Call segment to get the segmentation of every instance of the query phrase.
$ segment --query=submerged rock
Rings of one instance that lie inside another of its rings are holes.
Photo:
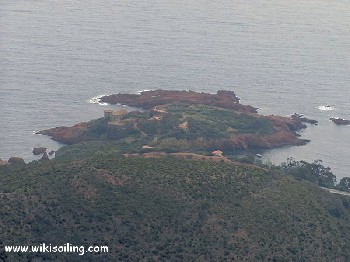
[[[350,120],[340,118],[336,118],[333,117],[329,119],[334,123],[338,125],[350,125]]]

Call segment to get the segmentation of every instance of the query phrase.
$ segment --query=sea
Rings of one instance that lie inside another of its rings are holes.
[[[310,161],[321,159],[324,165],[329,166],[338,178],[350,175],[350,126],[338,126],[329,121],[330,117],[350,118],[350,2],[346,0],[296,0],[292,1],[272,0],[267,1],[253,0],[176,0],[116,0],[0,0],[0,158],[6,160],[11,156],[21,156],[28,162],[38,158],[31,153],[33,147],[43,146],[55,151],[62,145],[42,135],[35,135],[36,131],[58,126],[67,126],[101,117],[104,109],[121,107],[98,103],[98,95],[118,93],[137,93],[143,90],[161,89],[182,90],[215,93],[219,90],[233,90],[243,103],[258,107],[261,114],[289,116],[295,112],[320,121],[317,126],[310,125],[300,132],[301,138],[312,140],[307,145],[269,150],[262,153],[262,161],[277,164],[286,161],[288,157]]]

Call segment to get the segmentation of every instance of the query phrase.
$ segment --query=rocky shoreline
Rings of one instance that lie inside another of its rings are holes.
[[[292,115],[291,116],[292,119],[297,119],[304,123],[310,123],[308,124],[318,125],[318,121],[317,120],[308,118],[302,115],[302,114],[295,113]]]
[[[156,106],[174,103],[176,103],[180,101],[193,104],[200,104],[220,107],[221,108],[230,109],[248,113],[257,113],[257,109],[249,105],[243,105],[239,103],[239,99],[233,91],[218,90],[217,94],[199,93],[192,91],[184,91],[162,90],[155,90],[151,91],[145,91],[138,94],[115,94],[101,97],[100,100],[102,102],[112,104],[123,104],[135,107],[140,107],[144,109],[150,109]]]
[[[86,122],[82,122],[70,127],[68,127],[64,126],[52,128],[45,130],[38,131],[36,134],[46,135],[51,137],[51,139],[64,144],[70,145],[89,140],[88,137],[86,137],[82,135],[82,131],[86,128],[87,124]]]
[[[256,135],[250,133],[244,134],[237,134],[230,138],[206,140],[206,147],[226,151],[234,149],[267,149],[288,146],[303,145],[310,141],[300,139],[297,131],[307,127],[302,123],[304,119],[297,117],[266,116],[259,115],[253,106],[239,104],[239,98],[231,91],[219,91],[215,94],[198,93],[191,91],[176,91],[158,90],[156,91],[147,91],[143,92],[139,95],[127,94],[119,94],[102,97],[101,101],[115,104],[118,103],[136,107],[141,107],[155,114],[154,116],[162,118],[162,116],[159,112],[163,110],[155,110],[155,108],[169,104],[182,102],[188,104],[213,106],[214,107],[232,110],[242,116],[247,116],[247,118],[259,119],[270,122],[275,130],[274,134]],[[86,141],[91,141],[95,139],[84,132],[96,122],[93,121],[87,123],[83,122],[70,127],[57,127],[38,132],[39,134],[48,135],[54,140],[66,144],[74,144]],[[119,124],[113,127],[110,125],[103,128],[118,128],[118,125],[124,125],[123,121],[119,121]],[[134,112],[129,112],[126,117],[136,113]]]

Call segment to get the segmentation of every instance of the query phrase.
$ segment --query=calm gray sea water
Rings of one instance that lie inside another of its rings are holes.
[[[320,125],[310,127],[302,132],[302,137],[313,140],[308,145],[275,150],[264,153],[264,159],[278,163],[290,156],[311,161],[319,158],[332,168],[338,177],[350,176],[350,126],[336,126],[328,120],[332,115],[350,119],[350,4],[348,0],[298,0],[294,1],[196,0],[113,1],[71,0],[43,1],[23,0],[0,0],[0,103],[1,111],[0,140],[0,158],[5,159],[14,155],[23,156],[27,161],[32,160],[31,149],[36,146],[45,146],[56,150],[60,145],[43,136],[34,135],[33,131],[61,125],[69,125],[101,116],[104,106],[87,102],[95,95],[122,92],[136,92],[146,89],[188,89],[207,92],[215,92],[219,89],[234,90],[244,103],[260,107],[263,114],[289,115],[298,112],[319,120]],[[331,105],[333,110],[322,110],[324,105]]]

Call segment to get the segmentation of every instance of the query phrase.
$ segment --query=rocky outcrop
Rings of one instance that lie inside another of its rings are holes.
[[[257,109],[249,105],[243,105],[239,103],[239,99],[233,91],[227,91],[221,90],[216,93],[218,94],[199,93],[191,91],[183,91],[161,90],[155,90],[153,91],[144,91],[138,95],[134,94],[116,94],[105,96],[101,98],[101,102],[113,104],[125,104],[130,106],[139,107],[146,109],[150,109],[156,106],[180,102],[184,102],[194,104],[202,104],[206,105],[219,107],[227,109],[231,109],[243,112],[256,113]]]
[[[9,164],[14,164],[18,165],[21,164],[19,165],[25,164],[25,162],[23,158],[17,157],[10,157],[8,161]]]
[[[311,140],[302,139],[298,138],[296,131],[307,127],[299,119],[295,119],[272,115],[270,116],[260,116],[268,118],[272,122],[274,127],[276,130],[273,134],[267,135],[260,135],[246,134],[238,135],[230,139],[214,140],[208,142],[210,148],[215,149],[219,149],[223,151],[232,151],[232,149],[238,149],[242,150],[253,149],[269,149],[286,146],[297,146],[304,145]]]
[[[296,119],[278,116],[272,115],[266,117],[271,120],[273,124],[279,131],[283,130],[289,132],[294,131],[294,132],[302,129],[307,127],[300,119]]]
[[[47,149],[48,148],[42,147],[35,147],[37,148],[33,148],[32,153],[35,155],[40,155],[45,153]]]
[[[40,160],[40,161],[44,162],[42,161],[48,161],[49,159],[49,157],[46,151],[43,153],[43,155]]]
[[[305,117],[302,115],[297,113],[293,113],[295,114],[291,115],[292,120],[293,119],[297,119],[301,121],[302,122],[311,124],[316,125],[318,125],[318,121],[316,120]]]
[[[265,136],[245,135],[237,136],[231,139],[227,139],[212,141],[208,141],[209,148],[216,148],[227,152],[234,150],[263,149],[269,149],[286,146],[299,146],[304,145],[311,140],[299,139],[297,136],[290,132],[282,130],[273,134],[274,135]]]
[[[286,146],[297,146],[304,145],[310,141],[310,140],[303,139],[299,139],[297,136],[290,132],[284,130],[282,131],[276,132],[275,134],[267,136],[250,136],[246,138],[249,148],[269,149],[274,148]]]
[[[6,163],[8,162],[1,159],[0,160],[0,166],[8,164]]]
[[[53,150],[49,152],[48,155],[51,156],[56,152]]]
[[[250,143],[253,143],[254,147],[261,148],[272,148],[284,146],[295,146],[304,145],[311,140],[299,139],[296,132],[302,129],[307,127],[300,119],[296,119],[283,117],[279,116],[272,115],[267,117],[272,121],[273,125],[277,130],[276,132],[270,135],[266,136],[253,136],[249,139]]]
[[[87,123],[83,122],[70,127],[57,127],[37,132],[37,134],[41,134],[49,136],[54,140],[65,144],[75,144],[84,141],[88,140],[88,138],[82,135],[82,131],[86,128],[87,124]]]
[[[350,120],[339,118],[332,118],[334,117],[330,118],[330,120],[334,123],[338,125],[350,125]]]

